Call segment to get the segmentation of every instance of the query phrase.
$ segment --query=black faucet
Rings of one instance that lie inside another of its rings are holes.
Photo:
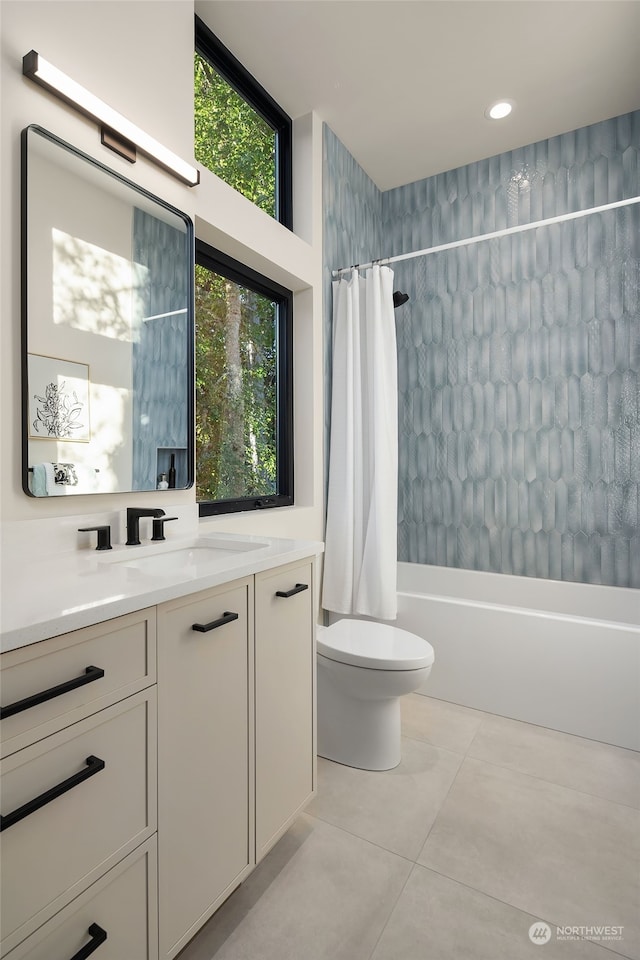
[[[139,521],[140,517],[151,517],[158,518],[164,516],[165,512],[162,508],[127,508],[127,536],[126,545],[140,545],[139,530]]]

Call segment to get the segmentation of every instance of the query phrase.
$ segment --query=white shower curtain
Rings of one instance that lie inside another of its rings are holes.
[[[396,572],[397,568],[397,363],[393,292],[393,271],[387,267],[374,266],[362,277],[354,270],[350,277],[333,282],[333,373],[328,497],[323,592],[323,608],[345,614],[359,614],[387,620],[395,619],[397,614]]]

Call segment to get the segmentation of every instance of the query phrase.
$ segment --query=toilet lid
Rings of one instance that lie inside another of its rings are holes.
[[[355,619],[343,619],[318,633],[317,645],[318,653],[334,661],[372,669],[389,670],[411,670],[424,668],[434,663],[434,652],[432,646],[424,639],[407,631],[391,625]]]

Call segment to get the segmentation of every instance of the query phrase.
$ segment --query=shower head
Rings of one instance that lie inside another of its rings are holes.
[[[398,291],[394,291],[393,296],[393,302],[394,308],[401,306],[409,300],[409,295],[405,293]]]

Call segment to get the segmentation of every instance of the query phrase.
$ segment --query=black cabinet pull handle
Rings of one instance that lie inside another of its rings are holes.
[[[276,591],[276,596],[279,597],[288,598],[294,595],[304,591],[308,589],[308,584],[298,583],[295,587],[288,591]]]
[[[85,960],[103,943],[107,940],[107,932],[96,923],[92,923],[87,930],[92,939],[74,955],[70,960]]]
[[[240,614],[226,611],[219,619],[206,624],[194,623],[192,626],[192,630],[205,633],[238,619]]]
[[[0,719],[6,718],[64,694],[89,683],[104,677],[104,669],[94,666],[88,666],[85,670],[85,674],[4,707],[0,707]]]
[[[93,776],[105,768],[105,761],[95,756],[88,756],[86,760],[86,769],[77,773],[24,804],[5,816],[0,816],[0,832],[8,828],[36,811],[47,804]]]

